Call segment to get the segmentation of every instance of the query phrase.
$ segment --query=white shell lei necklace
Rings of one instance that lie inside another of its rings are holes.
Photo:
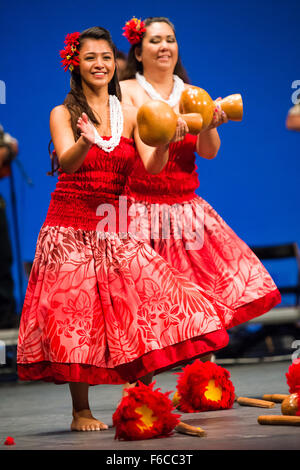
[[[180,99],[182,93],[185,87],[183,80],[178,77],[177,75],[173,75],[174,84],[173,89],[170,95],[168,100],[163,99],[161,96],[145,78],[144,76],[137,72],[136,75],[136,79],[141,86],[153,100],[158,100],[162,101],[166,103],[172,107],[176,106]]]
[[[115,95],[109,95],[110,118],[111,136],[108,140],[103,139],[99,134],[96,128],[94,127],[95,144],[106,152],[111,152],[119,145],[123,130],[123,114],[120,101],[118,99]]]

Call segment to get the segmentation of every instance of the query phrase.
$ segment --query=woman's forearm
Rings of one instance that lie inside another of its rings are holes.
[[[156,147],[153,151],[152,153],[144,164],[147,171],[152,174],[157,174],[161,172],[165,166],[168,161],[169,155],[169,146],[167,145],[163,145],[165,146]]]
[[[81,136],[71,147],[58,157],[60,167],[64,172],[69,173],[73,173],[79,169],[83,162],[88,152],[91,147],[91,144],[86,142]]]
[[[207,159],[211,159],[215,158],[219,150],[221,142],[219,135],[216,129],[205,130],[198,135],[196,147],[196,152],[202,157]]]

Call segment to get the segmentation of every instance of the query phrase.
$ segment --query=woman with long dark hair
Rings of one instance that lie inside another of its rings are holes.
[[[231,310],[204,292],[173,269],[148,245],[127,231],[126,209],[122,197],[127,178],[136,158],[140,158],[148,173],[159,173],[166,163],[169,155],[168,145],[152,148],[143,144],[139,137],[136,121],[136,108],[119,102],[121,97],[116,70],[115,47],[107,30],[96,26],[81,33],[68,34],[62,57],[65,68],[71,70],[71,89],[63,104],[54,108],[50,116],[50,130],[59,165],[58,181],[52,196],[46,219],[39,234],[35,257],[29,281],[21,319],[18,347],[18,377],[23,380],[43,380],[58,383],[69,383],[73,406],[72,431],[90,431],[106,429],[105,425],[91,414],[88,397],[89,385],[133,383],[138,379],[145,381],[147,376],[227,345],[228,337],[220,318],[231,314]],[[178,139],[186,131],[184,126],[180,121],[177,126]]]
[[[188,278],[219,299],[234,310],[234,316],[222,319],[227,329],[265,313],[280,301],[279,291],[265,268],[251,250],[233,231],[213,208],[202,198],[195,193],[200,184],[195,163],[195,151],[200,157],[211,159],[216,156],[220,147],[220,139],[216,128],[229,120],[215,100],[216,107],[212,124],[196,136],[189,134],[181,141],[170,144],[170,153],[168,161],[163,170],[157,175],[148,175],[138,159],[128,180],[127,193],[134,205],[142,205],[147,208],[145,217],[149,219],[144,232],[145,238],[152,247],[173,266]],[[135,18],[125,24],[124,34],[131,44],[125,76],[126,80],[120,82],[123,100],[139,107],[151,99],[165,101],[177,112],[182,91],[191,86],[188,82],[187,74],[180,59],[174,25],[166,17],[152,17],[142,21]],[[166,220],[170,227],[165,228]]]

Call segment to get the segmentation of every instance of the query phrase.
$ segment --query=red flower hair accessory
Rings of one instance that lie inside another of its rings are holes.
[[[145,23],[141,20],[139,20],[135,17],[133,17],[129,22],[128,20],[123,28],[124,31],[123,36],[125,36],[128,40],[131,45],[133,45],[138,44],[141,40],[143,35],[146,31]]]
[[[64,42],[66,45],[64,49],[60,51],[60,55],[62,59],[61,63],[65,71],[69,69],[72,73],[75,67],[79,65],[79,54],[77,46],[79,45],[79,40],[80,32],[75,32],[67,35]]]

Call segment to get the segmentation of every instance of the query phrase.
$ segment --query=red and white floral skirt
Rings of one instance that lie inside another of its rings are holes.
[[[98,232],[57,226],[43,226],[38,238],[36,252],[26,294],[21,320],[18,345],[18,372],[20,380],[41,380],[59,383],[74,382],[118,384],[134,381],[150,372],[156,373],[225,347],[228,342],[228,335],[224,326],[232,321],[234,312],[203,289],[188,280],[161,257],[147,244],[129,235],[123,237],[113,233],[100,237]]]
[[[233,310],[233,315],[225,315],[225,328],[230,328],[266,313],[281,301],[281,296],[272,278],[263,265],[246,243],[242,241],[213,208],[210,204],[200,197],[196,195],[188,201],[179,203],[156,203],[154,197],[152,203],[150,196],[145,202],[131,197],[130,224],[140,238],[148,243],[153,249],[186,278],[200,286],[206,293],[210,293]]]

